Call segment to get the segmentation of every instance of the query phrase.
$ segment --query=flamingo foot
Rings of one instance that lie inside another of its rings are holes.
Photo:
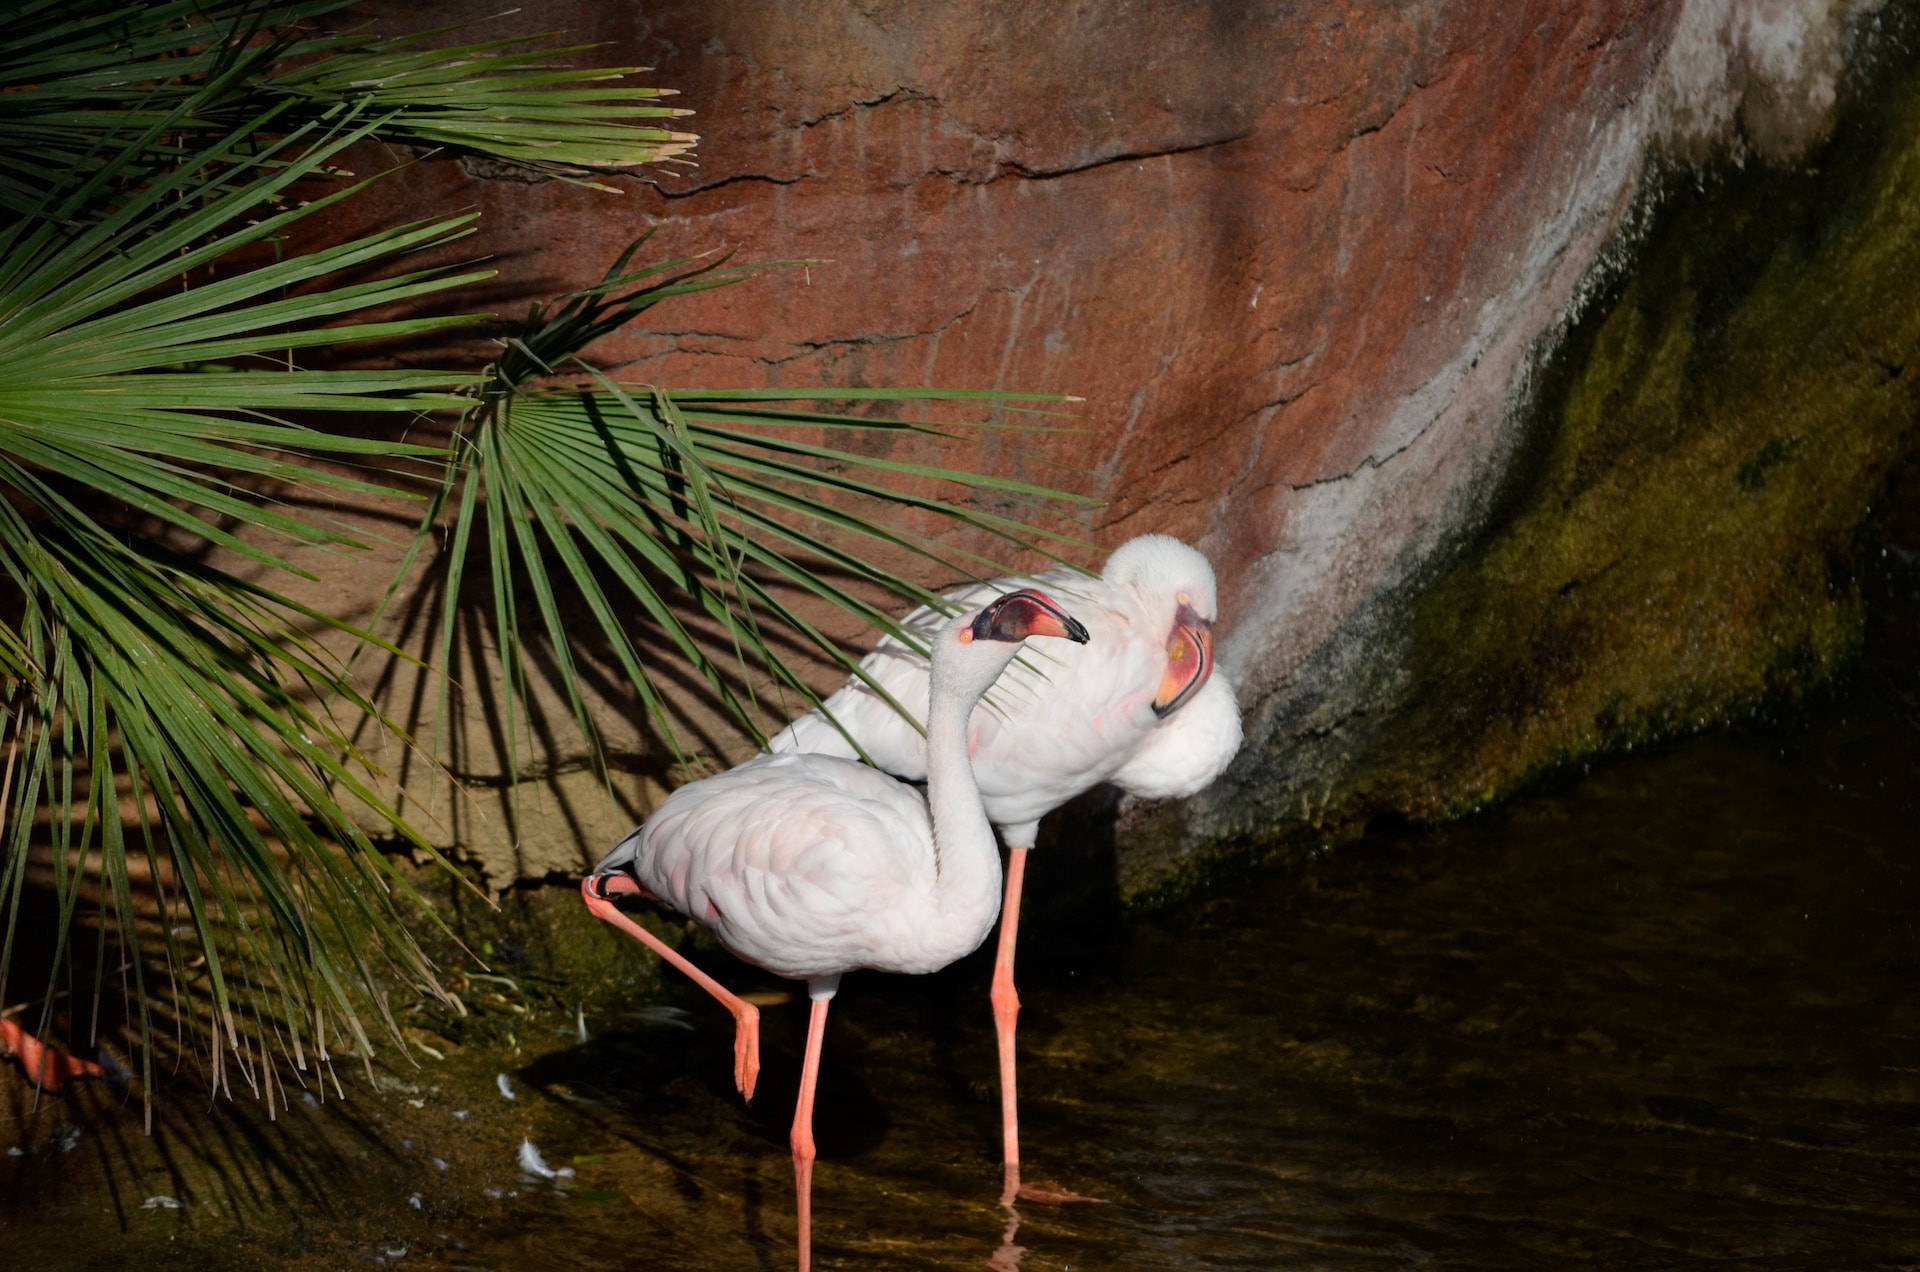
[[[735,1063],[735,1081],[744,1101],[750,1105],[753,1098],[760,1066],[759,1055],[759,1010],[752,1004],[742,1003],[742,1010],[736,1012]]]
[[[67,1080],[103,1077],[107,1073],[102,1066],[61,1052],[41,1042],[10,1019],[0,1019],[0,1046],[16,1058],[30,1079],[47,1091],[58,1092]]]

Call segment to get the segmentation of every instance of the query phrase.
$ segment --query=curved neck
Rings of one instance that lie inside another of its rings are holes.
[[[1000,858],[973,771],[968,746],[968,720],[985,687],[972,691],[953,682],[936,661],[931,674],[927,738],[927,793],[939,882],[936,902],[943,913],[973,912],[983,907],[990,914],[998,909],[1001,883]]]

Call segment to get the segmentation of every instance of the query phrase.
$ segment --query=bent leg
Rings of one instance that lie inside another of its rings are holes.
[[[735,1084],[746,1100],[751,1101],[759,1072],[758,1008],[743,1001],[614,906],[611,896],[623,893],[643,894],[638,885],[623,874],[589,875],[581,883],[582,897],[591,912],[644,944],[722,1003],[733,1014],[736,1024],[735,1055]]]

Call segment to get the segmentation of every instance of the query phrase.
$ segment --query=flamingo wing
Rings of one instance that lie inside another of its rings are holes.
[[[991,821],[1006,828],[1030,822],[1113,774],[1162,721],[1152,712],[1152,700],[1166,669],[1163,637],[1126,589],[1062,568],[1029,577],[1004,579],[951,592],[947,598],[962,609],[973,608],[1017,587],[1037,586],[1064,599],[1093,636],[1088,645],[1029,647],[974,710],[968,731],[974,772]],[[882,770],[912,782],[926,776],[925,738],[868,684],[857,677],[769,743],[775,753],[810,752],[852,758],[857,752],[826,714],[830,712]],[[893,698],[917,713],[925,713],[930,681],[926,659],[889,635],[860,664]],[[938,611],[923,606],[901,621],[909,630],[928,635],[947,619]]]
[[[877,767],[902,780],[925,781],[927,764],[923,731],[929,699],[930,671],[926,657],[893,635],[886,635],[860,663],[861,670],[885,691],[885,697],[867,679],[857,676],[823,702],[822,707],[802,715],[768,742],[773,753],[813,753],[853,759],[859,755],[845,734],[851,734]],[[980,608],[1002,594],[1028,586],[1062,592],[1066,585],[1086,582],[1077,572],[1057,570],[1030,577],[1007,578],[951,591],[944,597],[961,611]],[[948,620],[949,614],[925,605],[905,615],[900,624],[927,643]],[[920,727],[905,720],[887,699],[888,695],[913,713]]]
[[[759,757],[735,769],[676,790],[634,837],[627,865],[644,889],[713,930],[730,952],[780,975],[802,977],[867,965],[899,941],[894,928],[910,922],[918,899],[931,894],[935,867],[930,820],[919,793],[865,766],[835,757],[802,754]]]
[[[1129,793],[1147,799],[1183,798],[1204,789],[1224,770],[1238,752],[1243,738],[1240,711],[1230,682],[1217,670],[1187,704],[1147,734],[1124,764],[1108,779]]]

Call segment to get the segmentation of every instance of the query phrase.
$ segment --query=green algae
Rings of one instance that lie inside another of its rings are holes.
[[[1165,902],[1259,854],[1286,854],[1353,837],[1379,821],[1443,822],[1508,796],[1541,775],[1658,740],[1788,709],[1846,669],[1857,652],[1864,613],[1857,578],[1862,532],[1893,468],[1920,440],[1920,48],[1920,3],[1883,11],[1880,35],[1846,85],[1835,135],[1798,167],[1649,168],[1638,208],[1582,314],[1544,350],[1518,425],[1521,440],[1479,527],[1399,593],[1378,599],[1299,674],[1300,729],[1238,765],[1249,775],[1221,804],[1123,810],[1111,849],[1118,896],[1131,905]],[[1097,815],[1082,818],[1066,838],[1103,834]]]
[[[1910,66],[1860,99],[1834,139],[1805,171],[1727,170],[1698,180],[1667,172],[1668,193],[1632,271],[1563,346],[1535,411],[1536,453],[1523,456],[1495,526],[1420,598],[1413,616],[1413,692],[1355,786],[1356,802],[1422,819],[1457,815],[1508,793],[1535,774],[1575,760],[1748,716],[1803,697],[1847,665],[1857,649],[1864,611],[1856,571],[1860,533],[1892,467],[1916,446],[1920,377],[1920,75]]]

